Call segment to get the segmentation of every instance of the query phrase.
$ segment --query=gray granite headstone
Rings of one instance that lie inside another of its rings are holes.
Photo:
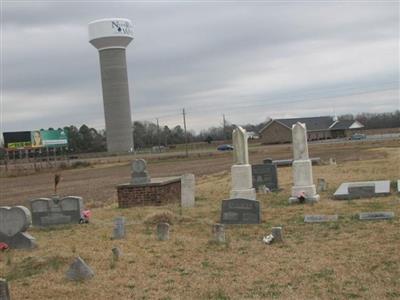
[[[341,200],[345,200],[365,198],[385,196],[390,195],[390,180],[384,180],[382,181],[374,181],[356,182],[352,182],[342,183],[339,187],[334,194],[334,199]]]
[[[123,217],[121,216],[114,219],[114,226],[112,239],[121,239],[125,238],[125,217]]]
[[[0,300],[11,300],[8,286],[8,282],[5,279],[1,278],[0,279]]]
[[[6,243],[10,248],[15,249],[31,249],[37,247],[35,239],[32,236],[25,232],[31,224],[31,214],[28,208],[21,206],[16,206],[14,207],[0,207],[0,242]]]
[[[131,183],[134,184],[145,184],[150,182],[151,180],[149,173],[148,175],[147,166],[147,162],[143,159],[137,159],[132,162],[132,164]]]
[[[225,234],[224,225],[222,224],[214,224],[212,228],[213,238],[214,241],[218,243],[225,243]]]
[[[282,227],[272,227],[272,234],[274,238],[274,241],[279,242],[283,242],[283,236]]]
[[[261,213],[260,202],[256,200],[252,200],[239,198],[235,198],[222,201],[221,215],[221,224],[257,224],[261,223]]]
[[[359,214],[359,219],[362,220],[380,220],[389,219],[393,219],[395,215],[394,212],[365,212]]]
[[[70,265],[70,267],[66,273],[66,278],[73,281],[81,281],[90,279],[94,276],[94,272],[93,271],[85,262],[81,257],[77,257],[74,262]]]
[[[157,239],[160,241],[164,241],[169,240],[169,231],[170,225],[167,223],[158,223],[157,226]]]
[[[274,191],[278,189],[278,183],[277,168],[275,164],[273,164],[271,160],[264,160],[264,162],[268,162],[267,163],[256,165],[252,165],[252,177],[253,187],[257,189],[258,187],[262,185],[266,186],[269,190]]]
[[[30,200],[30,205],[31,207],[33,226],[46,227],[54,225],[71,224],[79,224],[80,220],[82,216],[83,209],[83,201],[81,197],[73,196],[68,196],[61,199],[57,197],[49,198],[41,198]]]
[[[330,222],[337,221],[338,219],[338,215],[305,215],[304,220],[305,223],[315,223]]]

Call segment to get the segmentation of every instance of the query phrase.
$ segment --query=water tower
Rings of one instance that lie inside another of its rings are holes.
[[[108,152],[128,152],[133,150],[133,136],[129,94],[129,90],[126,59],[126,48],[133,39],[133,26],[131,21],[127,19],[114,18],[95,20],[89,24],[89,42],[99,50],[102,86],[105,120],[106,130],[107,148]]]

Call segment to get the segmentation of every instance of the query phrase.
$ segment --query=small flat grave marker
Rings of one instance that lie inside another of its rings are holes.
[[[376,181],[354,182],[350,182],[342,183],[339,187],[334,194],[334,199],[341,200],[345,200],[365,198],[385,196],[390,195],[390,180],[384,180],[382,181]]]
[[[221,224],[257,224],[261,223],[261,217],[260,202],[256,200],[245,199],[241,198],[235,198],[222,201],[221,217]]]
[[[305,223],[316,223],[329,222],[333,222],[338,220],[338,215],[305,215],[304,220]]]
[[[362,220],[381,220],[390,219],[394,218],[395,215],[394,212],[367,212],[363,213],[360,213],[359,215],[359,219]]]

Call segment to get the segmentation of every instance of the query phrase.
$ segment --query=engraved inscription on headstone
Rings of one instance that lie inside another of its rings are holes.
[[[348,192],[351,198],[358,198],[373,197],[373,196],[375,193],[375,184],[373,183],[369,183],[361,184],[356,183],[352,184],[349,184],[348,188]]]
[[[278,189],[278,184],[277,169],[276,165],[275,165],[271,163],[264,163],[266,164],[252,165],[252,176],[253,188],[257,188],[262,185],[266,186],[269,190],[273,191]]]
[[[389,219],[393,219],[395,215],[394,212],[367,212],[363,213],[360,213],[359,215],[359,219],[362,220],[380,220]]]
[[[305,223],[315,223],[328,222],[337,221],[338,219],[338,215],[305,215],[304,220]]]
[[[261,221],[261,217],[260,202],[256,200],[245,199],[239,198],[222,200],[221,219],[221,224],[259,224]]]

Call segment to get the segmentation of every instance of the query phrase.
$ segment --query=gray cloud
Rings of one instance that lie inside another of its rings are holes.
[[[106,2],[7,2],[3,4],[2,43],[3,60],[2,120],[1,129],[5,131],[61,126],[71,124],[104,127],[99,68],[97,51],[87,42],[87,23],[95,19],[114,16],[131,18],[135,25],[135,39],[127,52],[133,120],[153,120],[161,115],[161,123],[174,125],[181,121],[179,113],[183,106],[188,109],[188,125],[197,130],[219,124],[222,112],[234,123],[262,122],[267,117],[326,115],[333,113],[355,113],[363,111],[384,111],[399,108],[398,87],[399,78],[398,59],[399,16],[397,3],[322,3],[318,2],[288,3],[254,2],[232,3],[133,3]]]

